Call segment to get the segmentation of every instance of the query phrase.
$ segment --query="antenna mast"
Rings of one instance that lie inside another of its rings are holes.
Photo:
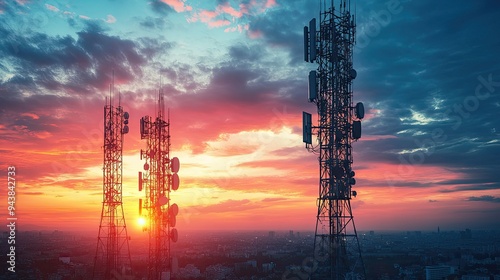
[[[155,119],[149,116],[142,117],[140,121],[140,129],[141,139],[146,139],[147,143],[146,150],[141,150],[140,157],[145,160],[144,171],[139,173],[139,191],[145,190],[145,201],[139,200],[139,214],[141,217],[146,216],[146,226],[142,229],[149,232],[148,280],[159,280],[170,279],[172,272],[172,263],[170,246],[171,242],[176,242],[178,238],[178,233],[176,227],[176,219],[179,209],[177,204],[171,202],[170,195],[171,191],[177,190],[179,186],[179,178],[178,173],[180,165],[178,157],[170,158],[170,120],[165,121],[163,115],[164,107],[163,93],[160,88],[158,99],[158,111]],[[147,211],[144,216],[142,212],[143,209]]]
[[[355,182],[355,173],[352,169],[352,143],[361,137],[361,120],[364,116],[364,108],[361,102],[352,107],[352,82],[356,77],[356,72],[353,68],[353,50],[355,42],[355,16],[350,13],[350,1],[340,0],[339,9],[335,9],[333,0],[321,0],[320,7],[319,30],[317,30],[316,19],[311,20],[308,27],[304,27],[304,58],[306,62],[317,63],[318,69],[309,73],[309,88],[308,101],[316,104],[318,112],[318,126],[312,126],[312,115],[303,111],[303,139],[308,150],[318,155],[320,172],[317,216],[314,246],[315,264],[311,270],[311,279],[366,279],[363,261],[351,206],[351,199],[358,194],[351,189]],[[313,145],[312,139],[313,129],[318,142]],[[327,1],[332,3],[326,9]]]
[[[112,95],[114,92],[114,82],[110,87],[109,105],[107,97],[104,109],[104,149],[103,172],[103,200],[96,252],[93,270],[92,279],[117,279],[123,275],[131,274],[131,261],[129,245],[129,239],[125,222],[122,198],[122,193],[123,163],[122,159],[124,136],[129,130],[128,124],[129,112],[124,112],[120,104],[117,108],[113,106]]]

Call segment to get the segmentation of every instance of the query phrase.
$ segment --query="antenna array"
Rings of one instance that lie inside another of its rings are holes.
[[[352,62],[355,39],[355,16],[350,13],[350,1],[341,0],[337,11],[332,0],[330,8],[326,8],[326,0],[321,0],[319,31],[314,18],[309,22],[309,26],[304,27],[304,58],[306,62],[317,63],[318,69],[310,72],[308,77],[309,83],[308,101],[316,104],[318,112],[318,126],[312,126],[312,114],[303,112],[303,140],[308,150],[319,155],[320,177],[314,248],[316,265],[311,270],[311,279],[365,279],[365,274],[361,252],[350,201],[358,194],[351,187],[356,184],[355,173],[351,168],[353,161],[351,143],[361,137],[361,120],[364,116],[364,108],[361,102],[352,107],[352,82],[357,75]],[[317,143],[313,145],[312,138],[313,132],[317,137]]]
[[[141,150],[140,157],[145,160],[144,171],[139,173],[139,191],[145,190],[145,201],[139,200],[139,214],[143,217],[143,210],[147,211],[146,224],[143,231],[149,231],[148,277],[149,280],[165,280],[170,279],[172,272],[172,264],[170,247],[171,241],[176,242],[178,238],[178,233],[176,227],[176,219],[179,209],[177,204],[171,202],[170,196],[170,192],[178,189],[179,185],[179,178],[178,173],[180,166],[178,157],[170,158],[170,119],[164,120],[164,102],[162,93],[160,90],[158,101],[158,110],[156,118],[145,116],[140,120],[140,129],[141,139],[146,139],[147,143],[147,149]]]
[[[128,121],[129,123],[129,113],[124,111],[120,104],[116,107],[112,105],[112,93],[114,93],[114,84],[111,84],[110,89],[109,105],[107,98],[104,110],[104,140],[103,187],[103,201],[96,253],[94,263],[92,279],[112,279],[117,278],[122,275],[130,274],[131,266],[131,261],[129,245],[129,241],[124,214],[122,199],[122,193],[123,163],[122,159],[124,134],[129,132]]]

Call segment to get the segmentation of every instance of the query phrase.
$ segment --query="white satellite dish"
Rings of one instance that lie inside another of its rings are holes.
[[[179,171],[180,167],[180,162],[178,158],[177,157],[173,157],[175,158],[172,158],[171,163],[171,170],[173,173],[177,173]]]
[[[172,175],[172,190],[176,191],[179,187],[180,181],[179,177],[177,173],[176,173]]]
[[[129,113],[128,112],[124,112],[124,119],[127,119],[125,120],[129,119]]]
[[[123,134],[127,134],[129,132],[129,128],[126,124],[123,128],[122,132]]]
[[[174,228],[171,230],[170,237],[173,242],[177,242],[178,238],[178,232],[176,228]]]

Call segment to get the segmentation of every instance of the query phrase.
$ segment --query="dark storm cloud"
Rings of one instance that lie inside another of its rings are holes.
[[[297,1],[292,4],[285,2],[280,3],[279,8],[269,10],[264,14],[257,16],[250,21],[249,28],[249,33],[258,36],[262,36],[262,39],[268,44],[275,47],[281,47],[288,51],[291,64],[296,64],[303,61],[303,31],[302,27],[313,17],[312,8],[307,2],[298,3]]]
[[[174,9],[167,4],[163,2],[160,0],[153,0],[148,3],[151,5],[152,10],[156,13],[160,15],[165,16],[175,11],[174,10]]]
[[[70,36],[62,37],[58,36],[54,37],[40,33],[19,34],[4,26],[0,27],[0,53],[6,62],[16,70],[15,76],[2,82],[2,86],[6,91],[17,92],[21,90],[39,93],[44,90],[55,92],[59,91],[67,93],[84,94],[89,94],[106,89],[111,80],[111,76],[113,72],[116,80],[122,82],[129,82],[141,77],[143,68],[147,61],[159,53],[169,51],[171,44],[158,42],[158,40],[145,38],[137,42],[114,36],[107,35],[102,26],[95,22],[89,22],[84,29],[78,32],[76,39]],[[63,83],[61,75],[68,75]],[[2,95],[1,99],[13,98]]]
[[[142,27],[150,29],[157,29],[161,30],[164,29],[165,25],[166,24],[164,19],[160,17],[155,18],[151,17],[146,17],[146,18],[140,21],[139,23]]]
[[[500,197],[494,197],[489,195],[485,195],[483,196],[478,197],[472,196],[474,197],[470,197],[466,200],[471,201],[481,201],[485,202],[500,203]]]
[[[444,188],[440,190],[440,192],[445,193],[449,193],[467,191],[483,191],[500,189],[500,184],[496,183],[498,184],[487,184],[469,185],[459,186],[448,188],[444,187]]]
[[[229,47],[229,54],[231,58],[235,61],[254,62],[258,61],[263,55],[263,53],[261,49],[254,47],[249,47],[248,45],[238,44]]]
[[[397,165],[426,166],[441,167],[463,175],[463,180],[452,180],[439,182],[449,187],[444,191],[458,191],[470,189],[498,189],[500,162],[496,155],[500,154],[500,144],[492,142],[498,139],[499,123],[494,121],[499,110],[500,72],[500,58],[491,56],[500,45],[500,39],[495,34],[494,26],[499,26],[498,2],[488,1],[479,3],[473,2],[451,7],[446,3],[436,3],[429,1],[388,1],[384,2],[370,1],[357,6],[358,44],[355,55],[355,67],[359,68],[358,77],[354,82],[355,100],[363,101],[367,110],[374,109],[379,110],[372,119],[364,122],[363,135],[393,135],[397,137],[364,142],[356,146],[357,159],[364,161],[380,161]],[[266,44],[285,47],[289,51],[292,62],[300,62],[302,58],[302,28],[310,18],[318,16],[311,13],[312,7],[299,7],[295,2],[293,14],[288,3],[280,3],[280,7],[251,21],[249,31],[260,35]],[[400,181],[401,186],[432,187],[436,184]],[[479,96],[476,92],[478,86],[482,86]],[[244,52],[239,55],[243,58],[250,52]],[[390,4],[397,5],[395,10],[390,8]]]
[[[305,89],[299,81],[288,79],[274,81],[268,80],[269,74],[265,69],[259,68],[255,69],[249,68],[242,68],[235,66],[224,65],[213,69],[210,85],[207,94],[212,95],[218,94],[214,98],[248,105],[255,104],[260,104],[260,106],[268,104],[273,105],[281,104],[294,106],[295,96],[299,94],[296,88]]]
[[[177,89],[167,90],[170,100],[185,112],[183,122],[190,125],[178,128],[180,133],[186,133],[199,136],[186,139],[197,154],[204,151],[206,141],[218,139],[219,135],[251,130],[272,129],[281,129],[282,125],[290,125],[288,118],[300,115],[300,101],[299,95],[303,96],[306,91],[306,86],[301,79],[296,79],[289,77],[272,76],[271,67],[261,60],[260,54],[254,49],[257,44],[245,45],[238,43],[227,49],[227,60],[221,61],[213,66],[201,63],[194,65],[187,65],[180,63],[174,63],[162,70],[176,89],[183,85],[184,89],[180,93]],[[194,76],[199,72],[207,74],[208,78],[208,84],[197,84]]]
[[[101,116],[95,110],[102,105],[101,93],[106,92],[114,74],[115,81],[127,83],[141,78],[143,69],[149,61],[156,59],[157,55],[164,54],[171,48],[171,44],[148,38],[134,41],[107,34],[107,30],[100,22],[90,21],[74,36],[54,36],[32,31],[20,32],[7,24],[0,24],[0,55],[2,59],[0,70],[0,117],[2,121],[0,131],[4,140],[15,142],[29,150],[34,149],[44,149],[51,150],[55,147],[67,147],[80,143],[79,139],[68,140],[67,134],[78,138],[88,131],[88,126],[83,125],[90,117]],[[38,174],[55,170],[54,168],[32,164],[34,174]],[[67,163],[76,160],[68,160],[63,163],[66,172],[71,169]],[[0,21],[5,22],[9,15],[5,15]]]
[[[154,59],[157,55],[166,53],[169,50],[176,44],[169,42],[168,42],[162,39],[145,37],[143,37],[138,39],[139,46],[135,46],[140,48],[139,49],[140,54],[144,55],[147,60],[149,61]]]
[[[404,2],[400,1],[400,13],[390,14],[385,2],[366,2],[358,11],[358,45],[355,55],[355,65],[358,69],[358,77],[354,82],[355,100],[363,101],[367,110],[374,109],[379,110],[375,117],[363,123],[363,135],[393,135],[397,137],[364,142],[355,149],[363,160],[375,160],[395,164],[421,166],[438,166],[463,175],[464,180],[439,182],[444,185],[456,184],[443,191],[459,191],[473,189],[499,189],[500,174],[495,170],[500,169],[500,145],[496,140],[499,136],[499,123],[495,121],[499,109],[500,73],[500,57],[491,55],[500,45],[500,38],[492,35],[500,23],[499,4],[494,1],[470,2],[453,6],[443,2],[419,1]],[[478,186],[471,186],[475,181]]]

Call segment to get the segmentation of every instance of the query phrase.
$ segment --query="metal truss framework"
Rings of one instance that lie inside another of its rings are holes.
[[[170,251],[171,241],[177,242],[177,230],[174,228],[176,223],[176,216],[178,212],[178,206],[171,203],[170,192],[177,189],[179,182],[177,173],[179,166],[177,158],[170,159],[170,121],[164,119],[164,113],[163,96],[160,94],[158,102],[158,113],[156,117],[144,116],[141,120],[141,139],[146,139],[147,143],[147,148],[141,151],[141,159],[145,159],[144,172],[139,172],[139,190],[145,189],[145,197],[144,205],[140,199],[140,213],[143,209],[147,211],[146,226],[144,230],[148,230],[149,236],[148,280],[159,280],[170,279],[172,272],[172,264]]]
[[[312,72],[310,80],[315,83],[309,101],[317,104],[318,116],[318,125],[310,128],[317,133],[318,145],[314,146],[306,141],[306,147],[319,155],[320,176],[319,185],[318,207],[314,245],[315,259],[318,263],[317,269],[313,270],[311,279],[365,279],[365,274],[357,232],[354,222],[351,204],[351,198],[356,195],[351,186],[355,184],[354,173],[351,167],[353,162],[352,153],[352,142],[360,138],[361,128],[354,127],[361,123],[355,120],[357,115],[353,115],[353,109],[358,108],[352,106],[352,81],[356,76],[352,61],[355,41],[355,17],[350,12],[350,2],[345,0],[340,1],[340,8],[335,10],[333,0],[331,0],[330,9],[326,7],[326,0],[321,0],[321,7],[319,28],[316,32],[315,19],[310,27],[311,39],[309,46],[313,54],[310,60],[318,64],[317,70]],[[309,57],[306,51],[306,62]]]
[[[109,103],[104,106],[104,142],[103,187],[103,199],[101,217],[95,258],[92,279],[113,279],[122,275],[130,274],[131,264],[129,241],[124,214],[122,199],[122,179],[123,165],[122,158],[124,134],[128,133],[128,127],[127,125],[129,116],[127,112],[123,112],[123,108],[119,105],[117,108],[113,106],[110,98]]]

